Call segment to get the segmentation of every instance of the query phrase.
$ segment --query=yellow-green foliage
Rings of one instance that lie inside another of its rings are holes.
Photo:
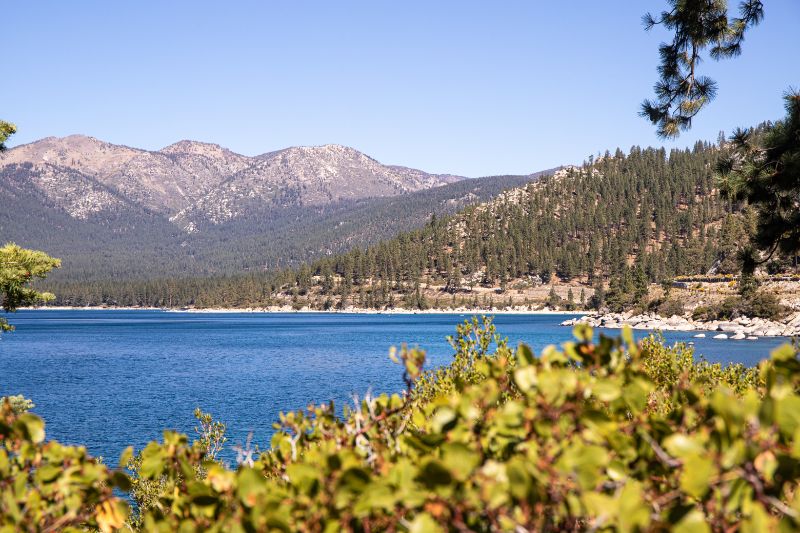
[[[88,456],[85,448],[60,445],[56,442],[45,442],[44,421],[32,414],[15,412],[9,400],[5,399],[0,406],[0,435],[2,442],[0,449],[0,531],[73,531],[88,528],[112,531],[123,526],[128,513],[128,504],[113,495],[113,487],[127,489],[130,482],[124,473],[110,470],[102,464]]]
[[[602,338],[594,344],[589,327],[576,328],[577,342],[549,348],[536,358],[525,345],[511,351],[502,340],[493,352],[494,331],[491,323],[470,322],[459,328],[454,367],[431,373],[422,373],[423,352],[403,348],[395,357],[403,366],[409,387],[405,394],[366,398],[339,418],[330,404],[281,415],[270,449],[255,460],[232,470],[208,458],[209,440],[203,436],[191,444],[186,436],[166,431],[163,442],[150,444],[137,456],[134,484],[152,482],[157,489],[129,523],[147,530],[174,531],[382,531],[659,530],[669,528],[686,531],[797,529],[800,500],[797,485],[800,474],[800,367],[795,350],[786,345],[755,369],[696,363],[685,346],[666,348],[657,338],[634,344],[628,330],[621,339]],[[99,504],[112,496],[85,491],[76,497],[90,526]],[[15,427],[19,420],[7,413],[7,427]],[[13,490],[6,476],[0,482],[3,491]],[[116,475],[98,466],[107,480]],[[22,446],[43,447],[29,439]],[[207,417],[203,427],[214,429]],[[126,452],[123,465],[133,457]]]
[[[52,300],[54,296],[49,293],[36,291],[30,285],[35,278],[44,278],[52,269],[60,267],[61,263],[59,259],[52,258],[43,252],[25,249],[13,243],[0,247],[0,302],[4,311],[8,312],[13,311],[22,306],[44,301]],[[4,318],[0,318],[0,332],[12,329]]]

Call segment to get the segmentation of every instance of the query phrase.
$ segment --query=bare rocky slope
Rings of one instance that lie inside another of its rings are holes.
[[[18,166],[31,173],[31,185],[72,216],[85,219],[87,213],[102,213],[124,200],[144,209],[169,216],[182,230],[193,231],[207,224],[220,224],[247,213],[268,207],[317,206],[347,200],[392,196],[443,185],[463,178],[452,176],[439,176],[412,169],[386,166],[358,151],[344,146],[293,147],[253,157],[240,155],[217,145],[192,141],[180,141],[155,152],[116,145],[81,135],[72,135],[64,138],[50,137],[12,149],[0,159],[0,172]],[[63,198],[62,180],[70,181],[70,198]],[[75,206],[74,196],[81,196],[81,182],[85,183],[85,194],[79,205]],[[96,192],[97,184],[104,186],[104,194]]]
[[[432,215],[448,214],[467,204],[487,200],[504,189],[523,184],[535,176],[501,176],[468,180],[460,176],[433,174],[405,167],[385,165],[354,149],[338,145],[288,148],[249,158],[217,145],[185,140],[155,151],[116,145],[79,134],[61,138],[51,137],[10,149],[0,156],[0,242],[15,241],[24,246],[41,249],[64,259],[64,269],[53,275],[56,279],[75,280],[209,275],[297,265],[305,260],[376,242],[425,223]]]

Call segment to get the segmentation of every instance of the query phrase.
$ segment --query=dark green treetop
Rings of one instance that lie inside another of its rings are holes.
[[[737,130],[730,138],[731,151],[729,155],[721,160],[717,166],[723,193],[735,200],[744,200],[755,208],[757,215],[756,231],[752,239],[753,247],[743,252],[743,268],[745,272],[752,272],[757,264],[768,261],[776,251],[790,257],[800,254],[800,92],[791,91],[785,95],[787,117],[763,131],[751,129]],[[767,252],[766,259],[760,259],[755,249]]]
[[[659,79],[653,87],[657,97],[653,100],[647,99],[642,104],[640,114],[656,125],[659,137],[674,138],[691,127],[692,118],[715,97],[717,88],[715,81],[696,72],[704,50],[710,49],[709,55],[716,60],[740,55],[746,30],[760,22],[763,17],[763,3],[759,0],[744,0],[739,7],[739,17],[729,18],[728,2],[724,0],[668,0],[669,8],[656,17],[649,13],[643,17],[643,23],[648,30],[657,25],[662,25],[673,33],[672,42],[660,44]]]

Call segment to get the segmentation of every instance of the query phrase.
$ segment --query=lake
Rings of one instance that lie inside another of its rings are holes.
[[[194,426],[193,411],[198,405],[229,425],[228,460],[232,457],[231,447],[253,432],[255,443],[265,449],[279,412],[303,408],[310,402],[351,402],[353,394],[392,392],[402,390],[402,370],[388,359],[388,347],[405,342],[428,350],[430,365],[447,365],[453,353],[445,338],[455,333],[455,325],[469,316],[452,314],[191,313],[127,310],[26,310],[7,316],[17,329],[0,340],[0,395],[22,394],[36,402],[34,412],[45,418],[48,437],[70,444],[85,444],[92,454],[105,457],[108,464],[116,465],[120,451],[130,444],[139,449],[167,428],[191,433]],[[547,345],[571,339],[571,329],[557,324],[573,315],[500,315],[495,320],[499,334],[508,337],[511,345],[526,341],[537,353]],[[691,332],[666,332],[667,342],[695,340],[697,352],[713,362],[739,362],[752,366],[787,339],[766,338],[752,341],[693,339]],[[647,333],[635,331],[638,339]]]

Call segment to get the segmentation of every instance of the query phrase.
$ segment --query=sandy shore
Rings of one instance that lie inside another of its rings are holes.
[[[236,308],[171,308],[149,307],[97,306],[80,307],[76,306],[39,306],[20,308],[27,310],[74,310],[78,311],[127,310],[139,310],[192,313],[296,313],[343,314],[468,314],[472,315],[491,314],[554,315],[591,315],[595,312],[577,311],[563,311],[544,309],[526,309],[522,308],[506,309],[489,308],[479,309],[468,309],[464,308],[415,310],[405,309],[396,309],[380,310],[360,308],[352,308],[324,310],[305,309],[295,310],[288,306],[283,306]]]

